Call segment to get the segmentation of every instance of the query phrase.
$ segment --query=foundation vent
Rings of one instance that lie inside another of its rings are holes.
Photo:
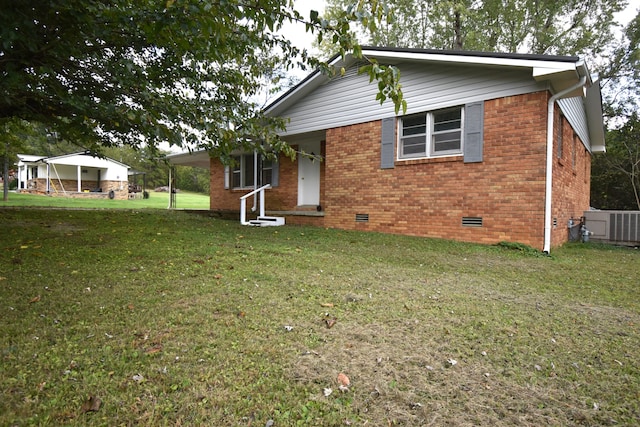
[[[369,214],[356,214],[355,217],[355,221],[358,222],[368,222],[369,220]]]
[[[483,225],[483,218],[481,217],[462,217],[462,226],[469,227],[482,227]]]

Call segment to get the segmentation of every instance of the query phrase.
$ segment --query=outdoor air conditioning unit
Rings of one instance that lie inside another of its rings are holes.
[[[640,211],[585,211],[585,227],[592,233],[590,237],[591,241],[635,246],[640,245]]]

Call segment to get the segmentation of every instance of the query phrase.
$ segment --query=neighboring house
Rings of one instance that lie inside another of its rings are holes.
[[[210,161],[212,211],[239,211],[239,198],[254,187],[269,183],[274,187],[266,190],[266,209],[270,214],[285,216],[287,223],[303,224],[450,239],[491,244],[503,241],[523,243],[547,252],[568,240],[568,220],[582,217],[589,206],[591,155],[605,150],[601,97],[597,76],[592,76],[582,59],[575,57],[407,49],[363,48],[364,56],[400,68],[403,93],[409,107],[406,114],[395,116],[393,104],[374,101],[378,85],[369,83],[369,76],[356,74],[360,64],[351,57],[333,62],[347,71],[332,79],[316,71],[266,108],[267,114],[289,118],[290,122],[282,137],[297,150],[314,156],[299,155],[294,162],[282,156],[278,162],[254,161],[252,153],[237,153],[235,166],[230,168],[201,152],[172,158],[176,165]]]
[[[86,153],[74,153],[60,156],[48,157],[19,154],[17,167],[18,171],[18,191],[72,197],[108,197],[114,199],[128,199],[128,166],[109,158],[95,157]]]

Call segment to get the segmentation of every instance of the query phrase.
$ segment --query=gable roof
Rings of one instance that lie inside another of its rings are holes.
[[[442,64],[479,65],[512,69],[529,69],[536,80],[547,80],[552,78],[557,85],[554,89],[558,92],[570,86],[572,80],[578,81],[580,77],[587,76],[588,84],[592,84],[591,77],[583,62],[579,57],[524,54],[515,54],[469,51],[461,51],[426,49],[369,47],[362,47],[363,56],[377,59],[381,63],[392,65],[408,61],[418,61],[423,63]],[[309,75],[295,86],[268,105],[264,110],[271,115],[276,115],[285,109],[292,103],[302,98],[319,86],[328,83],[332,78],[316,70]],[[343,59],[338,55],[329,60],[329,64],[337,68],[348,68],[358,61],[350,54]]]
[[[71,153],[57,156],[42,156],[19,154],[17,156],[19,160],[25,163],[38,163],[36,162],[63,164],[99,167],[105,167],[105,163],[112,163],[128,169],[129,166],[113,159],[106,157],[99,157],[91,155],[89,152],[79,152],[75,153]]]
[[[579,97],[584,104],[585,120],[589,127],[582,136],[590,151],[604,151],[604,130],[600,89],[597,76],[591,75],[584,61],[577,56],[560,56],[544,55],[422,49],[367,47],[362,47],[363,57],[373,58],[383,64],[395,65],[402,64],[413,66],[426,64],[443,67],[461,67],[478,70],[495,70],[499,72],[523,73],[531,77],[531,81],[543,85],[555,94],[573,86],[584,77],[586,81],[584,88],[580,87],[564,95],[564,98]],[[265,108],[266,114],[275,116],[283,115],[298,102],[306,100],[311,93],[320,87],[341,77],[330,77],[316,70]],[[350,55],[343,57],[335,56],[328,62],[334,67],[348,69],[356,65],[357,59]],[[392,107],[381,110],[381,118],[394,115]],[[402,75],[400,81],[402,85]]]

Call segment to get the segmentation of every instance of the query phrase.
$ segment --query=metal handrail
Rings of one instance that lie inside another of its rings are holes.
[[[259,216],[264,218],[265,214],[265,201],[264,190],[270,188],[271,188],[271,184],[267,184],[246,194],[240,198],[240,221],[242,225],[247,225],[250,223],[246,219],[246,199],[252,196],[257,193],[261,194],[260,195],[260,212]]]

